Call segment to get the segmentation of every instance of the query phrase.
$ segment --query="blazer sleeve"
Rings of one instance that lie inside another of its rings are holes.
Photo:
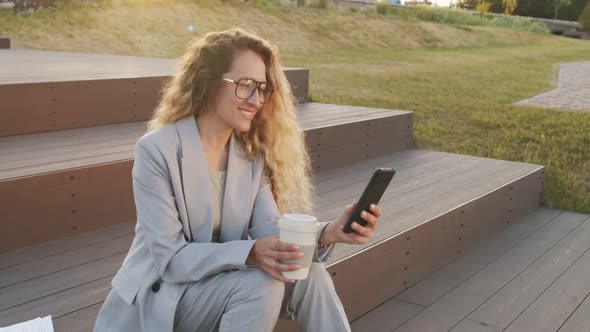
[[[245,262],[254,242],[253,240],[232,241],[224,243],[203,243],[187,242],[184,235],[166,161],[164,157],[154,144],[140,139],[136,145],[136,152],[135,163],[132,171],[134,196],[137,212],[137,222],[143,233],[146,246],[154,263],[165,282],[178,283],[197,281],[209,276],[226,270],[247,269]]]
[[[279,235],[278,221],[280,217],[280,213],[277,207],[276,202],[272,193],[270,182],[267,176],[263,175],[261,179],[259,189],[255,199],[249,231],[250,236],[254,239],[275,235]],[[333,253],[335,245],[333,244],[326,248],[321,248],[317,245],[313,259],[314,262],[326,262]],[[329,222],[320,222],[320,230],[317,235],[316,240],[317,244],[320,236]]]

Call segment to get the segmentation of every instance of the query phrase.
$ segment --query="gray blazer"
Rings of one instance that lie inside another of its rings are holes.
[[[229,157],[225,193],[223,201],[220,243],[212,243],[212,206],[209,191],[208,167],[194,116],[188,116],[173,124],[164,126],[145,135],[137,141],[133,171],[133,186],[137,215],[134,240],[122,266],[112,281],[113,291],[124,301],[117,301],[119,307],[100,311],[94,331],[172,331],[175,310],[181,296],[188,284],[224,271],[236,269],[244,270],[253,268],[244,264],[253,245],[254,239],[278,234],[277,222],[280,215],[267,181],[262,181],[264,162],[261,157],[252,162],[246,159],[244,150],[233,134],[230,140]],[[325,262],[333,251],[333,247],[316,251],[314,261]]]

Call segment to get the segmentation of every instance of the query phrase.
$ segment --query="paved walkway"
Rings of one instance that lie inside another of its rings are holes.
[[[563,64],[560,65],[558,76],[558,87],[555,89],[528,99],[515,103],[518,105],[531,105],[549,108],[554,108],[578,111],[590,112],[590,60],[583,62],[579,62]]]

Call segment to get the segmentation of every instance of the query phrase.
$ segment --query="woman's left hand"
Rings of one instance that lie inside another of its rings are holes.
[[[356,232],[349,233],[345,233],[343,229],[346,222],[356,206],[356,203],[346,206],[341,215],[335,220],[329,223],[320,238],[320,243],[327,244],[337,243],[360,244],[365,244],[371,237],[375,231],[377,219],[381,216],[381,209],[376,205],[371,205],[370,212],[364,212],[360,215],[367,223],[365,227],[355,221],[352,225],[352,229]]]

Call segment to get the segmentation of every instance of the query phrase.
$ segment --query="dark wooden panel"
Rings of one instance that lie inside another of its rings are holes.
[[[470,278],[400,327],[398,331],[423,331],[432,329],[449,330],[466,317],[473,310],[505,285],[556,243],[579,225],[583,220],[580,216],[564,213],[542,229],[515,247]]]
[[[51,315],[54,321],[58,318],[95,304],[102,304],[111,289],[110,282],[114,276],[106,276],[106,277],[86,283],[37,299],[0,311],[0,326],[5,326],[40,317]],[[94,323],[96,316],[90,317],[87,323]]]
[[[308,101],[309,91],[309,70],[302,68],[285,68],[284,72],[291,86],[292,91],[297,101],[303,103]]]
[[[425,306],[430,305],[466,280],[474,275],[480,270],[492,262],[519,243],[561,214],[560,210],[539,209],[534,211],[515,224],[511,224],[508,228],[497,235],[489,237],[474,250],[465,255],[417,283],[395,297],[401,300]]]
[[[64,316],[58,318],[53,321],[55,331],[82,332],[92,332],[93,330],[95,321],[99,311],[102,306],[102,302],[82,309]]]
[[[117,254],[126,253],[130,248],[134,235],[130,234],[107,242],[103,242],[52,256],[46,258],[0,270],[0,288],[9,286],[60,271],[98,260],[102,258],[112,256]]]
[[[557,331],[587,296],[590,292],[590,256],[590,251],[586,250],[586,252],[557,280],[523,313],[504,331],[510,332],[521,331],[535,331],[542,332]]]
[[[512,322],[527,308],[565,271],[590,247],[590,222],[586,221],[581,224],[517,276],[468,316],[475,320],[505,328]]]
[[[450,332],[502,332],[503,330],[502,328],[484,323],[476,321],[469,319],[465,319],[453,328]]]
[[[6,37],[0,37],[0,49],[10,49],[11,47],[11,42],[10,38]]]
[[[51,241],[35,246],[31,246],[4,253],[0,253],[0,270],[13,266],[39,260],[51,256],[85,247],[134,233],[135,222],[129,222],[107,227],[94,231],[84,233],[74,236]]]
[[[588,295],[574,312],[562,326],[559,331],[570,332],[568,331],[582,332],[588,329],[590,325],[590,319],[587,317],[590,317],[590,298]]]
[[[4,310],[15,306],[72,288],[78,285],[84,284],[114,275],[120,267],[124,259],[126,254],[121,254],[108,257],[92,263],[91,268],[87,264],[65,270],[8,287],[0,289],[0,310]]]
[[[169,77],[142,77],[129,79],[111,79],[84,81],[41,83],[32,83],[0,86],[0,100],[4,100],[0,108],[1,120],[3,124],[0,130],[0,137],[73,128],[87,127],[108,124],[146,120],[150,117],[159,100],[159,92],[164,82]]]
[[[378,332],[391,331],[424,309],[423,307],[411,303],[400,301],[396,299],[391,299],[356,320],[351,325],[351,330],[355,332]]]
[[[45,175],[0,182],[0,214],[5,222],[0,241],[0,252],[74,235],[112,225],[135,220],[135,211],[132,190],[131,172],[133,161],[128,161],[85,168],[68,170]]]
[[[459,250],[467,250],[458,239],[462,230],[461,223],[465,225],[468,221],[465,213],[460,213],[475,201],[471,201],[433,218],[421,218],[426,222],[420,223],[395,236],[387,238],[375,245],[366,246],[364,250],[356,252],[352,255],[345,255],[346,259],[341,261],[333,260],[329,268],[333,276],[337,290],[342,299],[350,319],[355,319],[436,270],[462,254]],[[493,195],[484,195],[479,197],[477,201],[492,199]],[[363,288],[353,287],[361,283]],[[394,217],[397,225],[400,220]],[[500,186],[506,190],[507,185]],[[498,220],[499,224],[505,220]]]

